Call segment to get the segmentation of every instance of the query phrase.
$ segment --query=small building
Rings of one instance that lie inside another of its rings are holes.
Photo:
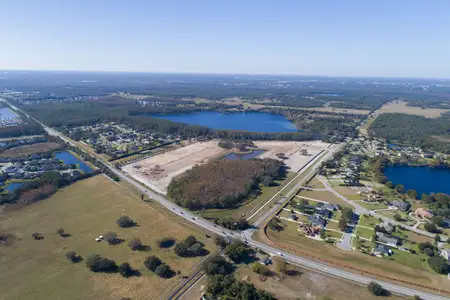
[[[308,219],[314,227],[315,226],[316,226],[324,228],[326,225],[326,221],[322,215],[315,213],[317,214],[311,215],[308,218]]]
[[[392,255],[392,250],[388,247],[384,245],[378,244],[377,244],[375,248],[374,247],[372,251],[376,256],[380,257]]]
[[[396,237],[380,232],[376,232],[377,241],[381,243],[386,244],[390,246],[395,247],[400,243],[400,239]]]
[[[338,205],[329,203],[325,203],[322,207],[332,212],[335,211],[337,211],[341,208]]]
[[[271,264],[272,262],[270,258],[271,257],[267,257],[263,259],[262,262],[265,266],[266,264],[266,266]]]
[[[399,209],[400,210],[404,211],[408,211],[411,205],[407,202],[399,201],[392,201],[390,205]]]
[[[318,214],[322,216],[324,218],[330,218],[331,216],[331,211],[322,206],[322,207],[316,209],[316,214]]]

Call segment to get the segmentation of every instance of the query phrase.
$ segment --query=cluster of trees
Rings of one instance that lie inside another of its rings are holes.
[[[242,218],[243,219],[236,220],[229,218],[225,219],[216,219],[214,220],[215,224],[219,225],[225,228],[232,230],[244,230],[248,228],[250,226],[247,220]]]
[[[97,254],[93,254],[86,259],[86,266],[93,272],[97,272],[112,273],[117,272],[118,267],[115,261],[101,256],[101,255]]]
[[[133,227],[137,225],[138,224],[134,221],[128,216],[121,216],[116,222],[118,226],[122,228],[126,228]]]
[[[369,134],[390,140],[413,145],[419,147],[426,149],[430,149],[438,152],[450,154],[450,144],[449,140],[450,132],[450,119],[440,118],[433,119],[420,116],[397,113],[389,113],[378,116],[368,129]]]
[[[224,275],[231,274],[234,270],[234,269],[233,265],[220,255],[215,255],[209,259],[203,264],[203,268],[204,268],[206,274],[210,276],[215,275]]]
[[[44,134],[45,132],[43,128],[38,124],[34,122],[29,119],[26,119],[26,123],[19,124],[18,126],[6,127],[4,127],[0,128],[0,138],[7,138],[23,136]]]
[[[338,222],[338,226],[340,230],[345,232],[347,230],[348,224],[348,223],[352,221],[353,215],[353,211],[351,208],[347,207],[343,207],[341,210],[341,216]]]
[[[281,222],[278,218],[275,217],[269,221],[268,226],[271,230],[276,231],[282,231],[284,228]]]
[[[381,285],[375,282],[370,282],[368,286],[368,289],[373,295],[378,296],[389,296],[390,294],[390,292],[382,287]]]
[[[168,265],[161,261],[158,257],[154,256],[150,256],[145,259],[144,264],[147,268],[148,269],[153,272],[159,276],[163,278],[168,278],[172,277],[175,273]]]
[[[286,172],[284,164],[278,160],[270,159],[254,159],[252,160],[221,160],[195,167],[185,173],[182,177],[176,178],[171,182],[168,188],[168,194],[178,205],[194,210],[209,208],[229,208],[238,204],[249,196],[251,192],[258,191],[260,182],[266,177],[274,179],[279,179],[284,177]]]
[[[189,236],[184,240],[176,244],[174,250],[177,255],[181,257],[191,257],[200,256],[204,255],[208,253],[206,249],[204,248],[204,244],[200,242],[193,236]]]
[[[253,252],[254,251],[245,244],[245,243],[239,241],[235,241],[230,244],[224,249],[224,254],[230,258],[233,261],[237,263],[247,260],[249,257]]]
[[[206,291],[219,299],[242,299],[265,300],[272,300],[276,299],[273,295],[265,291],[256,289],[251,283],[236,280],[233,275],[227,275],[217,274],[208,277],[208,279]]]
[[[439,256],[439,252],[437,247],[428,242],[424,242],[426,243],[419,243],[418,247],[420,251],[424,253],[428,256],[429,256],[428,261],[429,266],[436,272],[440,274],[446,274],[450,271],[450,267],[448,263],[443,257]]]
[[[450,218],[450,195],[443,193],[429,194],[423,193],[421,196],[421,200],[433,209],[434,213],[439,217],[433,220],[436,225],[441,226],[443,225],[443,218]]]

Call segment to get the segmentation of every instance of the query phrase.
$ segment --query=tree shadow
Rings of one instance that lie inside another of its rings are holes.
[[[150,251],[151,250],[151,246],[147,245],[141,245],[137,250],[137,251],[146,252]]]
[[[112,246],[118,245],[124,242],[125,240],[126,239],[116,238],[114,240],[108,241],[109,245],[114,245]]]

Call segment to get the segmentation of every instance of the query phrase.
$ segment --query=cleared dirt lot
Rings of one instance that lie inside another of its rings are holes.
[[[279,159],[276,155],[278,153],[284,153],[286,159],[283,159],[284,163],[289,167],[291,172],[297,172],[311,159],[322,150],[327,148],[329,144],[318,141],[299,142],[283,141],[258,141],[253,143],[259,148],[268,150],[260,156],[258,157],[263,158],[270,158]],[[307,155],[302,154],[302,150],[307,150]]]
[[[16,147],[6,150],[0,154],[1,157],[17,157],[22,156],[49,151],[51,151],[57,149],[62,148],[65,146],[58,143],[52,142],[45,142],[43,143],[38,143],[27,145],[20,146]]]
[[[226,150],[218,146],[218,141],[210,141],[206,142],[198,142],[161,154],[127,165],[122,168],[125,172],[131,175],[132,177],[150,187],[160,193],[166,194],[167,188],[172,179],[188,170],[197,164],[207,163],[212,158],[226,153]]]
[[[384,105],[380,108],[378,112],[379,114],[386,113],[402,113],[409,114],[418,115],[430,118],[436,118],[440,117],[442,113],[450,111],[450,110],[442,109],[427,108],[423,109],[419,107],[407,106],[407,102],[400,101],[396,102],[391,102]]]

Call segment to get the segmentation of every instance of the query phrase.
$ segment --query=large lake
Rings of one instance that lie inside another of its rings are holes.
[[[433,168],[425,166],[418,167],[401,165],[399,166],[388,166],[384,168],[384,173],[387,178],[395,184],[403,184],[406,190],[409,189],[417,190],[419,198],[422,193],[445,193],[450,194],[450,168]]]
[[[64,164],[72,164],[77,165],[79,169],[86,173],[92,173],[93,169],[84,162],[79,159],[67,151],[63,151],[61,152],[56,152],[55,155],[56,157],[64,162]]]
[[[233,130],[239,130],[255,132],[292,132],[297,131],[294,124],[281,115],[259,112],[222,113],[210,111],[201,111],[203,112],[177,114],[155,115],[151,115],[152,117],[162,119],[193,125],[200,125],[214,129]]]

